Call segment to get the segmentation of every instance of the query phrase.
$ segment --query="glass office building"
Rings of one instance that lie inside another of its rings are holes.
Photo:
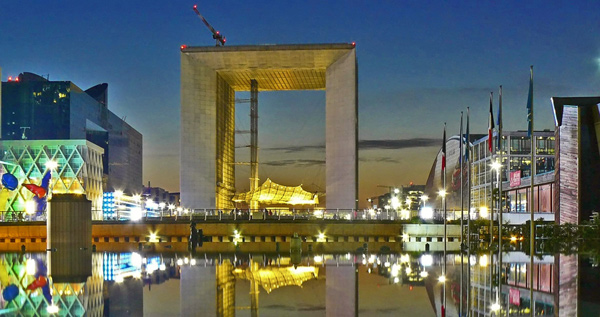
[[[88,140],[104,149],[103,166],[105,177],[103,188],[108,191],[121,190],[131,193],[139,193],[143,190],[142,171],[142,135],[123,120],[110,111],[107,106],[107,84],[100,84],[84,91],[70,81],[50,81],[43,77],[30,73],[23,73],[12,81],[2,82],[1,125],[0,135],[2,140]]]

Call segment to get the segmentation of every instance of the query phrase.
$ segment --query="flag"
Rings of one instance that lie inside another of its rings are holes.
[[[531,138],[533,130],[533,66],[530,66],[530,79],[528,96],[527,105],[527,114],[528,130],[527,135],[530,139]]]
[[[444,125],[443,139],[441,163],[442,173],[444,173],[446,166],[446,122]]]
[[[494,125],[493,110],[492,104],[493,100],[493,92],[491,92],[490,95],[489,115],[488,124],[488,148],[490,152],[493,152],[493,141],[492,139],[493,135],[493,131],[495,127]]]
[[[499,152],[501,149],[502,129],[502,86],[500,86],[499,95],[499,104],[497,120],[497,145],[496,147]]]
[[[469,126],[469,107],[467,107],[467,112],[466,129],[465,140],[464,140],[466,148],[465,149],[464,159],[466,163],[467,162],[469,161],[469,155],[470,149],[469,145],[470,145],[469,141],[470,137]]]
[[[463,112],[461,111],[460,130],[460,131],[459,135],[461,139],[460,142],[460,152],[459,157],[462,158],[464,148],[463,129]],[[462,169],[462,163],[464,162],[459,159],[459,161],[461,164],[461,171]]]

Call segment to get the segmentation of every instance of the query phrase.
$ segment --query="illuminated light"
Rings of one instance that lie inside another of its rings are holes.
[[[403,233],[402,236],[402,241],[404,242],[408,242],[410,241],[410,237],[408,233]]]
[[[412,271],[411,267],[406,267],[405,271],[407,275],[411,274],[412,272]]]
[[[487,218],[489,215],[489,211],[487,207],[486,206],[482,206],[481,208],[480,206],[480,216],[483,218]]]
[[[391,276],[395,277],[398,276],[400,267],[398,264],[393,264],[391,268]]]
[[[216,31],[216,34],[219,35],[221,33],[218,31]]]
[[[16,77],[15,80],[17,82],[19,82],[19,77]]]
[[[395,188],[394,191],[395,194],[398,194],[399,193],[399,189],[397,188]]]
[[[187,264],[189,263],[189,260],[186,256],[184,259],[184,263]]]
[[[48,306],[47,307],[46,309],[49,314],[57,314],[59,311],[59,307],[57,305],[53,304]]]
[[[159,208],[164,209],[166,205],[166,203],[162,202],[160,203],[159,204]]]
[[[445,283],[446,282],[446,278],[445,275],[441,275],[438,277],[438,281],[442,283]]]
[[[441,189],[438,193],[440,197],[444,198],[445,197],[447,193],[445,189]]]
[[[53,171],[57,169],[58,165],[58,163],[56,161],[50,160],[46,162],[45,165],[46,168]]]
[[[406,263],[410,262],[410,258],[409,254],[402,254],[400,257],[400,262],[402,263]]]
[[[197,7],[197,5],[194,5],[193,8],[196,9]]]
[[[491,165],[492,169],[497,170],[499,170],[501,168],[502,164],[496,160],[497,161],[494,161]]]
[[[12,81],[12,76],[9,76],[8,79],[9,82]]]
[[[143,261],[141,256],[139,253],[133,252],[131,255],[131,265],[135,267],[141,267]]]
[[[425,202],[429,199],[428,195],[423,195],[420,197],[421,201]]]
[[[131,209],[131,213],[130,218],[132,221],[136,221],[141,220],[143,216],[143,212],[142,212],[141,208],[137,207],[135,207]]]
[[[29,275],[35,275],[35,274],[37,270],[37,264],[35,260],[30,258],[26,262],[26,273]]]
[[[497,301],[496,303],[492,304],[490,308],[491,308],[491,310],[495,312],[500,310],[500,305]]]
[[[428,254],[423,254],[420,259],[421,265],[425,267],[432,266],[433,264],[433,259],[432,255]]]
[[[139,194],[135,194],[134,196],[133,194],[133,199],[134,201],[139,203],[141,200],[141,195]]]
[[[405,202],[407,205],[411,205],[412,204],[412,200],[410,198],[406,198]]]
[[[356,46],[356,43],[354,42],[350,43],[353,45],[351,46]]]
[[[402,209],[404,210],[401,210],[401,218],[404,219],[409,219],[410,217],[410,211],[406,209]]]
[[[325,238],[325,234],[323,233],[319,233],[318,236],[318,240],[324,240]]]
[[[160,270],[162,271],[166,270],[166,265],[163,263],[161,263],[159,267]]]
[[[401,205],[400,204],[398,197],[393,197],[391,201],[392,208],[396,209],[397,208]]]
[[[180,48],[181,50],[185,50],[187,47],[187,45],[181,45]]]
[[[434,215],[434,211],[432,207],[423,207],[420,212],[420,217],[423,219],[432,219]]]
[[[421,271],[420,274],[421,277],[424,278],[428,277],[428,272],[426,271]]]
[[[173,204],[169,204],[168,207],[169,210],[171,211],[175,209],[175,205]]]
[[[315,263],[322,263],[323,259],[323,257],[318,255],[315,255],[313,259]]]
[[[352,215],[348,214],[344,217],[345,219],[346,220],[351,220],[351,216]]]
[[[157,242],[157,237],[156,233],[151,233],[149,237],[149,242]]]
[[[366,259],[363,259],[362,262],[363,265],[366,265],[367,263]]]
[[[183,260],[182,259],[178,259],[177,261],[177,265],[182,266],[183,264]]]
[[[511,236],[510,241],[512,242],[516,242],[517,241],[517,237],[515,236]]]
[[[369,264],[373,264],[375,261],[375,256],[373,255],[371,255],[368,260],[368,261]]]
[[[177,207],[177,212],[181,213],[183,210],[183,208],[181,207]]]
[[[195,263],[197,263],[195,259],[191,259],[190,261],[190,265],[193,266],[197,264]]]
[[[123,276],[119,275],[117,275],[116,277],[115,275],[114,282],[117,283],[122,283],[124,280]]]
[[[30,200],[25,203],[25,209],[26,213],[30,215],[35,213],[36,211],[36,205],[35,201],[31,200]]]
[[[486,267],[488,264],[488,259],[487,255],[483,254],[485,255],[480,256],[479,263],[480,266],[482,267]]]
[[[132,274],[132,277],[136,279],[141,279],[141,272],[136,272]]]
[[[114,193],[115,198],[117,198],[118,199],[122,197],[124,193],[123,192],[122,190],[116,190]]]
[[[391,263],[386,261],[384,264],[384,265],[386,268],[390,267]]]
[[[367,270],[369,274],[373,271],[372,270],[371,268],[367,268],[369,269]]]
[[[321,210],[315,210],[313,214],[314,214],[315,217],[319,217],[318,218],[323,216],[323,211]]]
[[[399,283],[399,278],[397,277],[394,278],[394,283],[397,283],[395,284]]]

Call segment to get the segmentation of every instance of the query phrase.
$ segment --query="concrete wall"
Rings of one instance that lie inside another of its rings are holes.
[[[215,71],[192,61],[193,57],[182,53],[181,60],[181,111],[180,180],[181,206],[195,208],[215,208],[216,204],[215,196],[216,180],[216,126],[217,122],[216,93],[217,75]]]
[[[579,205],[578,207],[579,194],[578,190],[579,184],[579,160],[578,156],[579,144],[578,129],[579,131],[578,116],[578,106],[565,106],[562,119],[562,125],[557,128],[555,173],[556,177],[555,195],[554,204],[555,202],[556,219],[559,224],[570,223],[579,224]]]
[[[358,154],[357,150],[358,136],[358,103],[356,53],[354,48],[327,68],[326,75],[326,178],[327,208],[353,209],[357,207],[358,177]]]

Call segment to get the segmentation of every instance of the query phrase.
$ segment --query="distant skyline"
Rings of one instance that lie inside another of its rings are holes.
[[[471,106],[471,132],[486,133],[489,91],[497,95],[499,85],[503,85],[504,131],[526,129],[526,104],[530,65],[534,65],[535,130],[554,129],[550,100],[551,96],[588,96],[600,94],[600,24],[597,17],[600,7],[599,1],[578,1],[562,3],[552,1],[504,2],[450,2],[284,1],[237,2],[207,1],[119,1],[85,2],[68,0],[59,2],[33,1],[4,1],[0,3],[0,63],[3,81],[22,72],[32,72],[58,80],[70,80],[83,89],[105,82],[109,84],[109,108],[144,135],[144,181],[171,191],[179,191],[180,81],[180,45],[210,46],[215,44],[209,32],[192,10],[194,3],[212,25],[227,37],[227,45],[317,43],[356,43],[359,72],[359,203],[364,206],[367,198],[385,193],[388,185],[424,184],[442,141],[443,122],[448,122],[448,136],[458,133],[460,112]],[[267,92],[259,94],[259,154],[261,183],[268,177],[276,182],[288,185],[304,184],[307,190],[324,190],[325,95],[323,91]],[[237,161],[247,161],[249,134],[236,134]],[[237,130],[249,130],[248,106],[240,103],[236,108]],[[238,190],[248,189],[249,168],[239,165],[236,169]]]

